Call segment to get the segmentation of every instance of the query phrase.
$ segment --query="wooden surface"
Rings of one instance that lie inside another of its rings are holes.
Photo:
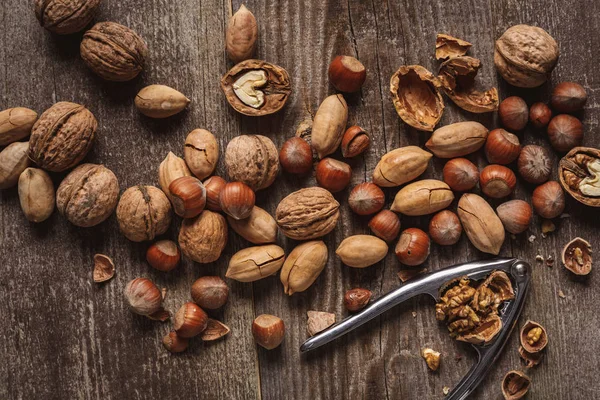
[[[0,192],[0,399],[441,399],[444,386],[453,387],[476,359],[470,347],[453,341],[434,317],[433,302],[424,296],[402,305],[334,343],[312,353],[301,356],[299,346],[306,338],[306,310],[333,311],[339,319],[345,316],[341,299],[347,289],[361,285],[380,295],[398,287],[398,263],[392,252],[383,262],[361,271],[342,266],[333,253],[339,242],[348,235],[368,232],[367,219],[352,215],[346,205],[347,190],[336,196],[344,205],[338,228],[324,239],[331,250],[328,266],[310,290],[287,297],[277,276],[248,285],[230,281],[231,297],[225,309],[215,314],[232,328],[226,340],[204,345],[196,339],[186,353],[171,356],[159,342],[170,326],[130,314],[122,298],[123,287],[134,277],[147,276],[168,290],[166,307],[173,312],[188,298],[192,280],[207,274],[224,275],[229,258],[236,251],[250,245],[231,231],[227,251],[215,264],[199,265],[186,260],[177,270],[167,274],[152,270],[144,260],[146,245],[130,243],[119,233],[115,216],[93,229],[79,229],[66,222],[56,211],[47,222],[37,225],[27,223],[19,207],[16,188]],[[502,98],[514,93],[524,95],[529,102],[548,99],[549,87],[521,92],[507,86],[496,74],[493,64],[493,42],[507,27],[519,23],[535,24],[547,30],[559,43],[561,56],[551,81],[573,80],[585,85],[590,97],[583,116],[586,145],[599,146],[600,84],[596,55],[598,46],[600,2],[547,0],[442,1],[400,0],[389,1],[251,0],[246,3],[259,20],[258,57],[280,65],[288,70],[294,87],[288,105],[276,115],[257,119],[240,116],[227,103],[219,87],[219,79],[231,66],[224,53],[224,30],[231,5],[225,0],[103,0],[97,19],[114,21],[130,26],[147,39],[150,57],[142,77],[126,84],[108,83],[94,76],[83,64],[78,52],[81,35],[58,38],[38,27],[30,0],[4,0],[0,6],[0,109],[24,105],[40,113],[58,100],[86,104],[99,120],[97,140],[86,161],[106,164],[119,178],[121,190],[136,184],[157,184],[157,167],[169,150],[182,155],[185,135],[194,128],[207,128],[217,136],[223,151],[228,141],[239,134],[258,133],[271,137],[278,147],[293,134],[298,123],[315,112],[322,98],[335,91],[328,84],[326,68],[336,54],[356,55],[368,68],[368,77],[362,93],[347,97],[350,108],[349,124],[360,124],[372,134],[373,146],[363,157],[353,161],[352,186],[369,179],[380,155],[403,144],[423,145],[429,135],[406,128],[395,112],[389,94],[389,78],[401,64],[420,64],[435,72],[434,48],[435,34],[443,31],[474,43],[471,54],[482,59],[479,81],[484,88],[497,84]],[[500,254],[524,258],[534,266],[534,284],[518,327],[529,317],[544,324],[551,340],[543,364],[532,371],[531,399],[590,399],[598,397],[600,382],[597,377],[600,320],[597,270],[586,280],[575,281],[556,261],[553,269],[535,262],[536,253],[560,258],[559,249],[574,236],[583,236],[598,250],[599,210],[587,209],[569,198],[566,211],[571,217],[557,221],[558,230],[542,240],[538,216],[527,233],[506,241]],[[140,116],[132,102],[140,87],[153,83],[167,84],[182,91],[193,101],[186,112],[162,122]],[[264,312],[282,316],[288,329],[282,347],[268,352],[254,345],[250,330],[253,317]],[[517,335],[513,335],[503,354],[473,398],[501,399],[499,381],[508,370],[520,367]],[[474,249],[464,236],[457,246],[443,248],[434,245],[426,267],[436,270],[455,263],[488,257]],[[315,184],[313,177],[301,180],[281,174],[272,188],[257,194],[257,204],[273,213],[280,199],[297,188]],[[100,285],[91,282],[92,256],[99,252],[112,256],[118,271],[113,281]],[[461,111],[448,101],[441,125],[473,118],[496,128],[496,115],[475,116]],[[431,374],[418,353],[426,345],[443,352],[441,369]],[[522,142],[549,145],[543,135],[528,130],[521,135]],[[402,218],[403,227],[427,227],[429,217]],[[441,177],[443,162],[436,159],[423,177]],[[533,187],[520,185],[514,197],[529,200]],[[176,238],[180,220],[175,220],[165,238]],[[289,252],[294,244],[280,236],[280,241]],[[469,158],[485,165],[481,154]],[[396,190],[387,190],[388,203]],[[57,186],[63,176],[52,175]],[[216,173],[224,174],[222,160]]]

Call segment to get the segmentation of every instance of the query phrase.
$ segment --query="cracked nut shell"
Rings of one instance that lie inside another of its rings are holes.
[[[219,156],[219,145],[214,135],[210,132],[204,129],[195,129],[189,133],[185,140],[184,151],[184,156],[186,163],[190,170],[197,178],[201,180],[211,175],[215,170]]]
[[[225,166],[228,174],[231,181],[239,181],[244,183],[255,191],[261,190],[268,187],[273,183],[277,176],[279,169],[278,151],[271,139],[261,135],[240,135],[231,140],[227,146],[225,154]]]
[[[452,124],[436,129],[426,143],[426,147],[435,155],[440,158],[451,158],[460,157],[474,152],[478,150],[485,144],[488,134],[488,129],[480,123],[473,121],[465,121]]]
[[[117,207],[117,217],[121,232],[130,240],[136,242],[140,242],[148,240],[152,240],[157,236],[166,232],[171,222],[171,206],[169,201],[165,194],[159,189],[153,186],[146,186],[140,185],[128,188],[122,195]]]
[[[593,207],[600,207],[600,168],[600,150],[595,148],[585,147],[576,147],[561,159],[559,166],[559,179],[564,190],[581,203]]]
[[[323,241],[309,241],[298,245],[293,249],[287,257],[281,270],[280,279],[284,287],[284,293],[290,295],[297,292],[302,292],[309,288],[316,280],[326,266],[328,258],[328,251],[327,247]]]
[[[36,112],[30,109],[22,107],[17,107],[0,111],[0,146],[5,146],[29,136],[32,128],[37,119],[38,116]]]
[[[32,161],[28,157],[29,144],[26,142],[14,142],[9,145],[0,152],[0,189],[6,189],[15,186],[18,182],[20,175],[28,168]]]
[[[227,243],[228,232],[226,220],[223,216],[215,212],[204,210],[198,217],[191,219],[184,219],[179,232],[179,244],[182,252],[189,258],[198,263],[210,263],[218,260]]]
[[[498,255],[505,238],[505,232],[503,224],[490,205],[481,197],[475,194],[469,193],[465,193],[460,199],[458,203],[458,215],[464,230],[472,244],[478,249],[483,252]]]
[[[517,400],[522,398],[525,396],[529,389],[531,381],[529,377],[522,372],[513,370],[508,372],[505,376],[502,382],[502,392],[505,400]]]
[[[285,259],[285,254],[282,248],[273,244],[255,246],[240,250],[231,257],[225,277],[236,280],[240,282],[251,282],[259,280],[275,274],[281,267],[284,263]]]
[[[569,242],[564,248],[562,254],[562,260],[563,264],[568,270],[577,275],[588,275],[592,269],[592,248],[589,242],[579,237],[577,237]]]
[[[65,35],[75,33],[84,29],[93,19],[101,0],[35,0],[35,14],[41,26],[51,32],[61,35]]]
[[[374,264],[382,260],[387,254],[388,250],[388,246],[385,241],[375,236],[369,235],[354,235],[348,237],[342,241],[336,250],[336,255],[345,265],[356,268],[365,268]]]
[[[454,194],[448,185],[441,181],[433,179],[424,179],[404,186],[396,195],[390,210],[409,216],[418,216],[431,214],[448,207],[454,198]]]

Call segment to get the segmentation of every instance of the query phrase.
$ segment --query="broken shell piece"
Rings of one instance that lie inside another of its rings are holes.
[[[421,355],[425,360],[430,370],[435,371],[439,368],[440,362],[440,356],[441,356],[440,352],[434,351],[433,349],[429,348],[425,348],[421,350]]]
[[[427,269],[417,269],[411,268],[413,269],[406,269],[400,270],[397,274],[399,278],[403,283],[427,271],[425,270]]]
[[[592,268],[592,251],[591,244],[585,240],[579,237],[577,237],[571,241],[563,248],[562,259],[563,264],[568,270],[577,275],[586,275],[590,273]]]
[[[109,280],[114,277],[115,271],[115,267],[113,262],[111,258],[105,255],[101,254],[95,254],[94,257],[94,263],[93,278],[94,282],[99,283],[104,282]]]
[[[553,220],[546,219],[543,219],[541,227],[542,235],[546,235],[551,232],[554,232],[556,228],[555,224],[551,221]]]
[[[159,310],[147,316],[149,319],[157,321],[164,322],[170,318],[170,312],[161,307]]]
[[[230,328],[221,322],[217,320],[209,318],[205,330],[201,333],[200,338],[204,341],[213,341],[221,338],[225,336],[230,333]]]
[[[462,56],[466,54],[472,44],[468,42],[452,36],[444,34],[437,34],[436,40],[436,44],[435,55],[437,60],[443,60],[448,58]]]
[[[392,75],[390,83],[390,89],[394,105],[398,114],[405,123],[419,130],[432,132],[441,118],[445,106],[440,91],[440,82],[432,73],[423,67],[418,65],[411,65],[409,66],[402,66]]]
[[[521,330],[520,335],[520,340],[521,344],[525,350],[529,353],[537,353],[543,350],[546,346],[548,342],[547,334],[543,326],[536,322],[528,320],[525,324]]]
[[[479,325],[468,333],[462,335],[458,335],[456,338],[457,340],[466,342],[474,344],[483,344],[491,342],[495,337],[501,330],[503,325],[502,321],[498,315],[492,314]]]
[[[335,314],[326,312],[314,311],[307,311],[308,318],[307,329],[309,335],[312,336],[326,329],[335,323]]]
[[[443,392],[444,396],[448,395],[449,394],[450,388],[448,386],[444,386],[443,388]]]
[[[519,346],[519,354],[522,360],[524,361],[527,368],[531,368],[539,364],[540,363],[543,356],[543,353],[540,352],[536,353],[530,353],[525,350],[523,346]]]
[[[505,376],[502,383],[502,392],[506,400],[516,400],[520,399],[525,396],[530,386],[531,381],[529,377],[522,372],[513,370],[508,372]]]
[[[496,88],[492,88],[483,92],[475,90],[475,78],[481,65],[480,60],[467,56],[458,56],[450,59],[441,64],[439,75],[439,79],[443,89],[447,96],[458,106],[467,111],[475,113],[483,113],[497,110],[499,105],[498,92]]]

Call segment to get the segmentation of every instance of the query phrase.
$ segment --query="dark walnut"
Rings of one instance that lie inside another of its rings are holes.
[[[565,191],[578,201],[586,205],[594,207],[600,207],[600,150],[595,148],[585,147],[576,147],[569,152],[566,156],[562,158],[559,164],[559,180]]]
[[[99,5],[102,0],[35,0],[35,14],[41,26],[54,33],[62,35],[71,34],[83,30],[92,20]]]
[[[163,191],[153,186],[147,186],[139,185],[127,189],[122,195],[117,207],[117,218],[121,232],[130,240],[136,242],[140,242],[148,240],[152,240],[157,236],[166,232],[171,222],[171,206],[169,200]]]
[[[442,116],[445,105],[439,89],[441,85],[438,79],[429,71],[423,67],[418,65],[411,65],[409,66],[402,66],[392,75],[390,83],[390,89],[394,106],[398,114],[405,123],[419,130],[432,132]]]
[[[60,172],[75,166],[84,158],[92,146],[98,124],[93,114],[82,105],[68,102],[59,102],[44,112],[33,126],[29,144],[29,157],[40,167],[49,171]]]
[[[277,112],[285,105],[291,92],[290,78],[286,70],[279,66],[261,60],[252,59],[239,62],[221,78],[221,87],[230,105],[238,112],[250,116],[262,116]]]
[[[81,57],[87,66],[95,73],[104,79],[111,81],[128,81],[134,78],[142,71],[148,51],[145,41],[135,32],[129,28],[113,22],[99,22],[86,32],[80,46]]]
[[[438,77],[447,96],[458,106],[467,111],[475,113],[483,113],[497,110],[499,104],[497,88],[492,88],[483,92],[479,91],[475,89],[475,78],[481,65],[480,60],[469,56],[452,57],[441,65]]]
[[[250,187],[255,191],[267,188],[272,184],[277,176],[279,169],[279,157],[277,148],[270,138],[260,135],[240,135],[231,140],[227,146],[225,153],[225,164],[227,172],[231,181],[238,181],[242,182]]]
[[[60,213],[76,226],[85,227],[95,226],[108,218],[115,209],[118,200],[119,186],[117,178],[113,172],[102,165],[92,164],[83,164],[68,174],[58,187],[56,197],[57,207]]]
[[[562,254],[562,260],[563,264],[568,270],[577,275],[588,275],[592,269],[592,248],[589,242],[579,237],[577,237],[569,242],[564,248]]]

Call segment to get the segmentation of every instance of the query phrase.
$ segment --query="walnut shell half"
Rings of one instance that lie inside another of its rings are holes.
[[[463,334],[457,335],[456,340],[462,341],[474,344],[483,344],[490,343],[502,329],[503,324],[501,318],[496,314],[491,314],[476,327]]]
[[[542,325],[534,321],[528,320],[525,324],[521,330],[520,335],[520,341],[523,348],[526,352],[530,354],[537,353],[541,351],[545,348],[548,343],[548,337],[546,331]]]
[[[575,147],[560,160],[559,167],[559,180],[564,189],[568,193],[575,199],[581,203],[593,207],[600,207],[600,150],[595,148],[587,147]]]
[[[505,376],[502,383],[502,391],[503,395],[506,400],[517,400],[523,398],[528,391],[530,386],[531,381],[529,377],[520,371],[509,371]]]
[[[563,249],[562,258],[563,266],[576,275],[587,275],[591,272],[592,266],[592,248],[589,242],[579,237],[577,237],[569,242]]]
[[[71,34],[83,30],[92,20],[101,0],[35,0],[35,13],[40,25],[49,31],[61,35]]]
[[[221,87],[229,103],[237,112],[250,116],[262,116],[277,112],[285,105],[291,92],[290,78],[286,70],[279,66],[260,60],[250,59],[238,63],[221,78]]]

